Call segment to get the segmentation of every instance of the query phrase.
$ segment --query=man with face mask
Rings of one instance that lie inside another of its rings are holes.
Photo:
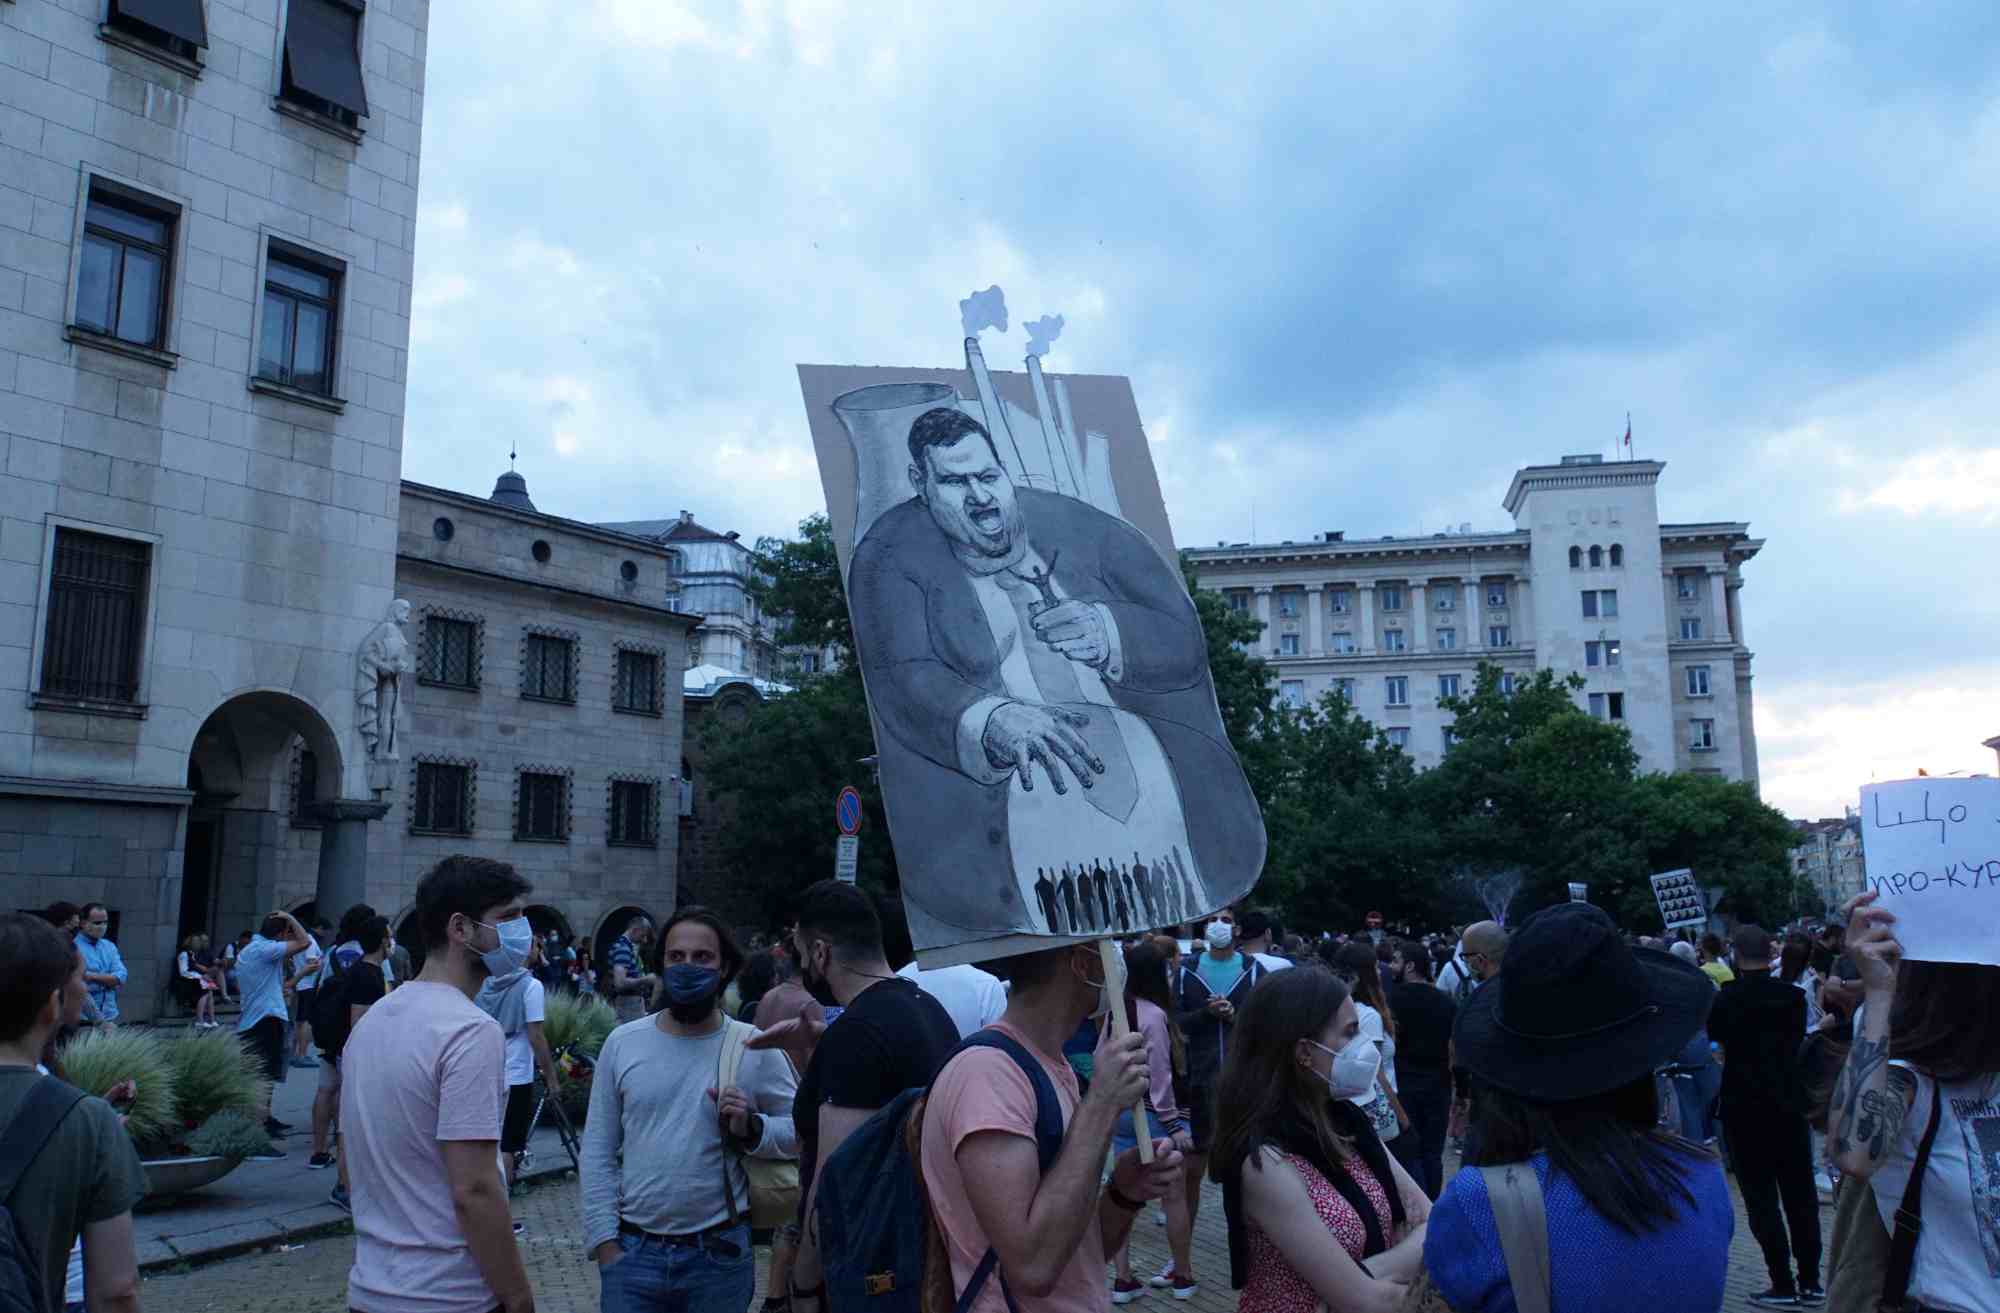
[[[439,863],[417,886],[414,912],[428,952],[421,973],[372,1006],[355,1022],[341,1059],[352,1078],[342,1082],[339,1117],[351,1186],[355,1255],[348,1286],[348,1307],[364,1313],[530,1313],[535,1301],[512,1230],[499,1156],[505,1043],[501,1027],[471,1001],[485,979],[513,970],[529,930],[522,903],[531,886],[506,863],[456,854]]]
[[[509,924],[501,945],[509,970],[488,977],[473,1001],[499,1023],[506,1038],[505,1076],[508,1091],[500,1143],[509,1186],[515,1181],[521,1158],[526,1149],[535,1103],[535,1079],[538,1071],[551,1095],[560,1088],[552,1056],[543,1033],[546,1013],[546,987],[532,970],[541,963],[541,947],[530,931],[520,928],[521,923]]]
[[[744,965],[744,955],[724,922],[703,907],[687,907],[667,922],[661,935],[665,1010],[614,1029],[598,1055],[582,1142],[581,1166],[585,1244],[599,1265],[601,1309],[608,1313],[744,1313],[752,1296],[755,1272],[748,1216],[751,1197],[742,1158],[791,1159],[799,1150],[791,1113],[797,1085],[782,1051],[743,1052],[732,1085],[718,1088],[729,1031],[750,1029],[723,1016],[720,996]]]
[[[91,1012],[98,1022],[115,1023],[119,1017],[118,996],[128,979],[128,972],[116,944],[108,937],[109,913],[104,903],[90,902],[80,909],[80,927],[75,943],[83,958]]]
[[[1260,961],[1239,951],[1234,944],[1234,916],[1225,910],[1209,922],[1204,935],[1207,951],[1184,959],[1174,986],[1178,1022],[1185,1037],[1190,1126],[1193,1148],[1186,1158],[1187,1197],[1191,1223],[1197,1212],[1214,1128],[1215,1094],[1237,1008],[1268,972]],[[1170,1283],[1173,1276],[1171,1264],[1152,1280],[1161,1287]]]
[[[793,942],[804,986],[824,1007],[844,1009],[820,1038],[798,1088],[795,1115],[799,1133],[801,1176],[801,1231],[791,1276],[794,1313],[822,1313],[825,1292],[812,1205],[818,1172],[846,1137],[866,1119],[906,1089],[927,1084],[961,1038],[945,1006],[911,981],[895,976],[885,960],[880,921],[867,895],[852,885],[824,879],[809,887],[800,898]],[[786,1022],[757,1037],[759,1046],[782,1043],[791,1029],[809,1022]]]

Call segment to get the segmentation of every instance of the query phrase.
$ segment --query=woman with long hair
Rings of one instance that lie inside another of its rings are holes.
[[[1812,943],[1803,934],[1794,932],[1784,940],[1776,970],[1781,980],[1799,989],[1806,998],[1806,1029],[1808,1033],[1817,1028],[1824,1015],[1820,998],[1820,977],[1811,964]]]
[[[1834,1088],[1827,1124],[1845,1203],[1847,1190],[1870,1188],[1884,1229],[1894,1235],[1923,1146],[1929,1143],[1919,1221],[1921,1229],[1905,1292],[1881,1291],[1877,1272],[1847,1270],[1838,1251],[1827,1285],[1832,1308],[1870,1308],[1906,1297],[1910,1306],[1946,1313],[1983,1313],[1996,1307],[1995,1267],[2000,1264],[2000,1207],[1992,1193],[2000,1162],[1993,1129],[2000,1126],[2000,1004],[2000,965],[1905,961],[1890,911],[1874,906],[1877,893],[1869,890],[1846,904],[1846,948],[1859,970],[1864,991],[1844,1069]]]
[[[1233,1286],[1241,1290],[1238,1313],[1307,1313],[1321,1305],[1330,1313],[1373,1313],[1400,1308],[1420,1264],[1430,1200],[1382,1144],[1366,1114],[1349,1100],[1374,1086],[1381,1053],[1362,1035],[1353,1001],[1344,983],[1323,970],[1296,969],[1270,974],[1252,990],[1239,1012],[1217,1094],[1217,1126],[1209,1171],[1224,1190]]]
[[[1569,901],[1538,912],[1513,933],[1504,971],[1473,993],[1455,1025],[1455,1054],[1477,1085],[1478,1155],[1449,1184],[1431,1214],[1424,1257],[1429,1279],[1452,1309],[1510,1310],[1535,1273],[1511,1272],[1500,1241],[1502,1216],[1537,1196],[1546,1218],[1548,1306],[1553,1313],[1622,1313],[1635,1307],[1634,1274],[1672,1273],[1672,1279],[1644,1281],[1642,1304],[1652,1313],[1711,1313],[1722,1305],[1734,1211],[1721,1166],[1703,1146],[1661,1129],[1656,1075],[1703,1025],[1716,993],[1706,973],[1666,952],[1630,948],[1601,908]]]
[[[215,981],[198,958],[208,942],[205,935],[194,933],[181,940],[176,960],[175,993],[182,1005],[194,1012],[196,1030],[215,1029],[213,994],[216,988]]]
[[[1335,956],[1334,970],[1353,995],[1362,1037],[1375,1044],[1382,1057],[1375,1088],[1353,1101],[1369,1115],[1377,1133],[1399,1158],[1408,1156],[1397,1142],[1411,1123],[1397,1096],[1395,1064],[1396,1047],[1394,1018],[1381,983],[1378,966],[1380,960],[1376,947],[1364,940],[1355,940],[1342,947]]]
[[[1126,967],[1126,1000],[1129,1024],[1146,1039],[1150,1081],[1145,1110],[1152,1138],[1170,1138],[1181,1153],[1189,1152],[1193,1146],[1187,1114],[1181,1111],[1175,1087],[1176,1074],[1184,1080],[1187,1068],[1185,1042],[1173,1013],[1166,958],[1153,937],[1145,937],[1123,951]],[[1170,1287],[1177,1299],[1191,1298],[1197,1289],[1191,1258],[1191,1224],[1183,1179],[1178,1176],[1163,1200],[1172,1264],[1160,1285]],[[1129,1238],[1115,1255],[1116,1275],[1112,1289],[1112,1302],[1124,1305],[1143,1296],[1147,1287],[1132,1275]],[[1121,1111],[1112,1139],[1113,1157],[1138,1143],[1133,1109]]]

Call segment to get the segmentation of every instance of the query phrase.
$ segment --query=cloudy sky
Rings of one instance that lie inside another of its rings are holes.
[[[2000,9],[1987,0],[1895,4],[1300,4],[1283,20],[1207,5],[675,4],[667,0],[497,0],[433,5],[405,475],[484,492],[513,442],[542,509],[597,521],[692,512],[714,528],[782,534],[821,504],[794,363],[959,364],[957,299],[1002,284],[1016,320],[1067,316],[1050,368],[1131,375],[1181,542],[1297,538],[1338,526],[1357,536],[1509,525],[1499,503],[1517,465],[1612,446],[1631,411],[1638,455],[1665,460],[1661,513],[1669,520],[1745,519],[1769,543],[1745,574],[1765,796],[1792,815],[1833,815],[1867,779],[1995,766],[1980,740],[2000,733],[2000,242]]]

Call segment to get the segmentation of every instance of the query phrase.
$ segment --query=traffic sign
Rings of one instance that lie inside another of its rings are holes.
[[[836,799],[836,820],[840,835],[853,836],[857,834],[862,821],[862,805],[857,791],[851,786],[843,786]]]
[[[856,882],[858,870],[859,844],[858,835],[846,834],[837,837],[836,858],[834,874],[836,879],[851,884]]]

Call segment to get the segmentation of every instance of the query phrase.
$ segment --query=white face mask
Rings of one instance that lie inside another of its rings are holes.
[[[1331,1056],[1333,1060],[1326,1075],[1326,1081],[1333,1098],[1352,1099],[1375,1090],[1382,1054],[1373,1041],[1357,1037],[1344,1048],[1337,1051],[1311,1040],[1306,1041]]]
[[[1229,947],[1233,939],[1233,927],[1228,923],[1218,921],[1210,923],[1205,932],[1205,938],[1208,945],[1212,950],[1219,951]]]

